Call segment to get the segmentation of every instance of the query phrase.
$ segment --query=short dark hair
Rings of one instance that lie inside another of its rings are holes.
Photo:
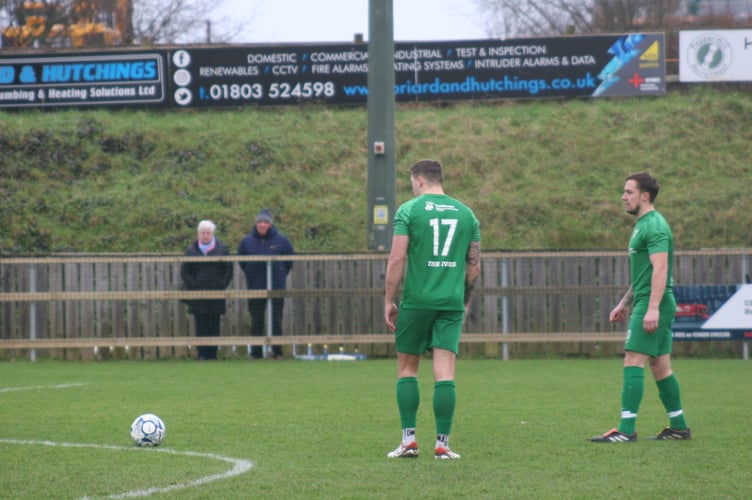
[[[408,171],[414,176],[420,176],[424,178],[428,181],[434,184],[442,184],[443,180],[443,169],[441,164],[435,160],[426,159],[416,162]]]
[[[626,180],[634,180],[637,184],[640,191],[649,193],[650,202],[653,203],[658,194],[660,187],[657,179],[646,172],[641,172],[643,173],[632,174],[627,177]]]

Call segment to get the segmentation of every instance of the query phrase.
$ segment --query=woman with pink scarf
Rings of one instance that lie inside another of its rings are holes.
[[[233,262],[213,260],[213,257],[225,256],[229,255],[228,247],[219,241],[215,236],[216,225],[211,220],[202,220],[198,226],[198,237],[185,251],[185,256],[196,257],[206,257],[206,262],[195,261],[182,263],[180,271],[184,290],[225,290],[233,279]],[[220,336],[220,316],[225,313],[226,309],[225,299],[200,299],[186,301],[189,313],[194,315],[196,336]],[[217,360],[218,346],[198,346],[198,360]]]

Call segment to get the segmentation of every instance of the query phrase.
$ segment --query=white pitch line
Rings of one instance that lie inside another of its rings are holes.
[[[60,384],[44,386],[32,386],[12,387],[0,388],[0,393],[12,392],[33,390],[52,389],[63,389],[75,387],[80,387],[86,384],[82,383],[67,383],[65,384]]]
[[[33,445],[54,446],[76,448],[90,448],[107,450],[126,451],[155,452],[212,459],[226,462],[233,465],[232,469],[226,472],[205,476],[189,482],[173,484],[166,487],[154,487],[146,489],[128,491],[123,493],[109,495],[103,498],[112,499],[118,499],[144,497],[157,493],[164,493],[202,485],[215,481],[232,477],[245,473],[252,469],[254,465],[252,461],[244,459],[238,459],[215,454],[186,451],[178,451],[162,448],[151,448],[147,449],[132,447],[90,444],[62,443],[47,441],[5,439],[0,437],[0,443],[27,445]],[[79,500],[89,500],[91,497],[85,496]]]

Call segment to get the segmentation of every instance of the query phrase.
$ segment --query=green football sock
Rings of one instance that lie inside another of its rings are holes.
[[[678,381],[673,374],[656,382],[658,389],[660,398],[670,418],[670,428],[676,430],[683,430],[687,428],[686,420],[683,411],[681,401],[680,389]]]
[[[451,430],[456,402],[456,389],[454,380],[436,382],[434,387],[433,404],[434,413],[436,425],[436,431],[438,435],[449,435]]]
[[[625,434],[634,434],[637,415],[644,391],[644,368],[636,366],[628,366],[624,367],[623,380],[621,421],[618,430]]]
[[[416,377],[405,377],[398,380],[396,386],[396,395],[398,407],[400,415],[401,428],[416,428],[417,414],[420,398],[418,382]]]

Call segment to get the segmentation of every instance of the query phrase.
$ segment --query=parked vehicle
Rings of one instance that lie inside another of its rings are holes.
[[[673,331],[686,331],[699,329],[702,325],[709,317],[709,308],[707,305],[698,303],[678,303],[674,321],[671,326]]]

